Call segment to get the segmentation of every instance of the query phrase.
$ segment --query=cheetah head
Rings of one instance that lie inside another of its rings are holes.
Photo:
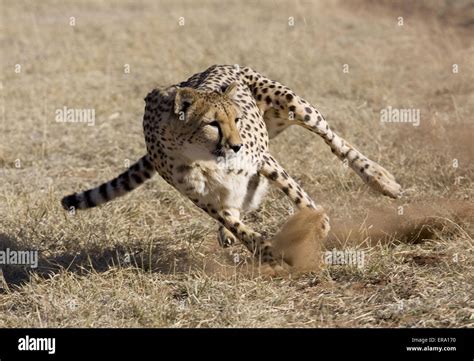
[[[238,108],[233,101],[237,88],[237,83],[231,83],[224,92],[199,90],[191,88],[179,88],[176,93],[174,105],[174,112],[177,117],[176,126],[174,132],[177,142],[182,145],[181,150],[185,156],[192,160],[207,160],[222,157],[230,158],[236,155],[242,147],[242,141],[237,126],[240,115]]]

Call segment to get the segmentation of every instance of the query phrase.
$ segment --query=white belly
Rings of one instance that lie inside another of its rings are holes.
[[[208,164],[202,163],[193,165],[190,169],[182,173],[176,174],[177,178],[175,184],[179,191],[192,199],[197,199],[201,204],[205,205],[212,204],[216,209],[237,208],[235,209],[249,208],[245,201],[248,189],[249,180],[257,171],[256,167],[248,167],[244,169],[233,169],[229,172],[228,167],[220,167],[215,164]]]

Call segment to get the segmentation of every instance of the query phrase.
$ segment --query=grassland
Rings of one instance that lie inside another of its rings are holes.
[[[0,96],[0,248],[40,250],[39,268],[4,267],[0,283],[0,327],[474,327],[472,218],[450,219],[456,226],[436,232],[430,239],[416,245],[399,243],[368,248],[365,268],[335,266],[299,277],[270,280],[240,272],[232,263],[236,253],[244,263],[250,259],[240,246],[222,251],[216,241],[217,224],[158,177],[127,196],[102,207],[70,216],[60,208],[60,197],[110,179],[145,153],[141,121],[145,95],[154,87],[176,83],[215,63],[247,65],[289,86],[321,110],[336,132],[395,174],[405,190],[403,197],[395,201],[376,195],[338,161],[318,137],[302,129],[289,129],[271,143],[271,151],[314,199],[325,207],[333,219],[354,220],[375,207],[391,209],[424,201],[441,207],[443,201],[472,202],[473,191],[474,37],[472,2],[422,1],[413,6],[410,1],[381,2],[237,1],[103,1],[2,1],[1,35],[2,65]],[[270,192],[259,213],[249,215],[247,223],[271,234],[275,232],[292,211],[290,201],[275,190]],[[380,110],[389,107],[420,109],[420,126],[380,122]],[[55,122],[55,111],[64,107],[95,109],[95,126]]]

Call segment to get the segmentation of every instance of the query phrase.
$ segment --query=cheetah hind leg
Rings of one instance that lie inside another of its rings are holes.
[[[401,194],[402,190],[400,184],[397,183],[394,176],[388,171],[377,163],[368,159],[367,159],[364,166],[360,168],[358,174],[372,189],[392,198],[398,198]]]
[[[245,79],[254,91],[259,108],[263,111],[265,121],[271,137],[275,136],[286,127],[293,124],[300,125],[321,136],[334,154],[351,168],[373,189],[394,199],[401,195],[401,187],[390,173],[377,163],[370,160],[346,141],[333,132],[322,114],[312,105],[289,88],[260,74],[249,68],[243,69]]]

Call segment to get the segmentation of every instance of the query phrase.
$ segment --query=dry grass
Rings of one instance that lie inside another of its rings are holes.
[[[233,252],[241,255],[242,262],[249,261],[243,249],[219,250],[216,240],[216,224],[158,177],[133,193],[108,205],[70,217],[60,209],[60,197],[111,178],[145,152],[141,123],[144,97],[152,87],[175,83],[215,63],[248,65],[286,84],[321,109],[338,133],[395,174],[406,190],[404,198],[395,202],[368,191],[355,175],[345,170],[319,138],[302,129],[290,129],[272,143],[271,151],[312,196],[327,209],[331,217],[348,219],[374,208],[447,199],[468,201],[472,198],[473,162],[474,66],[473,29],[466,17],[473,4],[462,0],[436,17],[429,5],[409,12],[411,0],[378,7],[366,0],[350,6],[334,2],[322,4],[306,1],[221,2],[213,1],[115,1],[113,6],[101,1],[2,1],[1,32],[2,56],[0,140],[0,248],[40,250],[40,268],[29,274],[22,268],[4,268],[3,290],[0,294],[0,327],[345,327],[473,327],[473,263],[472,220],[461,221],[454,231],[439,231],[428,241],[415,245],[400,244],[367,248],[366,268],[335,266],[294,279],[264,280],[232,266]],[[260,213],[249,216],[249,224],[272,234],[290,214],[291,204],[278,191],[271,192]],[[421,109],[421,125],[380,123],[379,111],[388,106]],[[96,126],[55,123],[55,109],[64,107],[96,109]],[[405,15],[405,26],[396,26],[399,14]],[[295,17],[295,27],[288,27],[288,17]],[[453,64],[459,64],[459,74],[452,74]],[[71,17],[76,17],[76,27],[68,26]],[[124,75],[124,64],[130,64],[131,72]],[[14,73],[15,64],[21,64],[21,74]],[[179,27],[178,18],[184,17],[185,26]],[[349,64],[349,73],[343,73],[343,64]],[[131,263],[126,263],[126,253],[131,254]],[[460,166],[452,167],[455,158]]]

